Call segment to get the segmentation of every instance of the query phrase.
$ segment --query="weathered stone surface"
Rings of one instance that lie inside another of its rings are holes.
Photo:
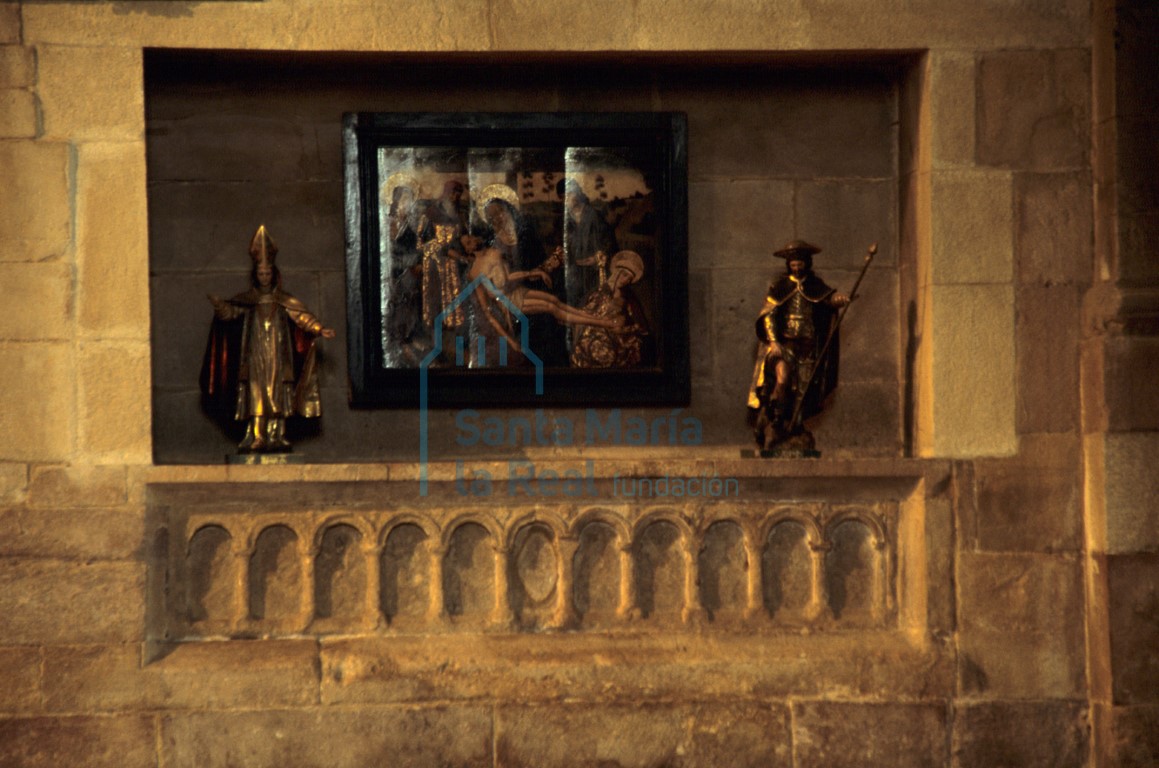
[[[1009,285],[947,285],[932,287],[932,328],[929,336],[923,331],[922,346],[928,345],[936,362],[932,372],[932,389],[925,397],[932,400],[933,416],[932,454],[940,456],[1010,455],[1016,452],[1014,387],[1015,377],[1014,329],[1015,325],[1013,288]]]
[[[1019,173],[1014,176],[1015,232],[1015,251],[1018,280],[1023,283],[1040,283],[1044,284],[1069,283],[1085,284],[1093,279],[1093,260],[1092,256],[1093,226],[1090,176],[1085,173]]]
[[[1064,170],[1084,166],[1088,156],[1090,105],[1090,55],[1088,50],[1076,48],[1067,50],[1005,51],[987,53],[979,56],[977,102],[977,160],[985,165],[1036,170]]]
[[[0,315],[0,338],[11,340],[49,340],[70,338],[73,330],[72,318],[72,269],[69,265],[57,262],[35,263],[0,263],[0,282],[9,298],[8,310]]]
[[[15,3],[5,3],[0,6],[0,43],[19,43],[21,39],[21,6]]]
[[[0,444],[0,459],[23,461],[60,461],[72,455],[74,437],[72,365],[73,351],[67,342],[9,345],[0,345],[0,388],[8,402],[20,406],[0,408],[0,431],[5,437]]]
[[[89,508],[85,509],[33,508],[18,506],[0,510],[0,554],[13,557],[46,557],[123,560],[132,558],[139,553],[143,545],[145,531],[143,510]]]
[[[126,473],[124,467],[62,466],[45,466],[32,468],[29,490],[29,504],[34,507],[66,508],[73,507],[106,507],[122,503],[126,500]]]
[[[843,457],[897,456],[901,448],[899,391],[896,382],[885,380],[872,381],[853,381],[840,384],[825,411],[811,423],[818,449],[828,456]]]
[[[1105,483],[1103,489],[1105,496],[1107,538],[1106,551],[1111,554],[1159,550],[1159,516],[1154,501],[1159,495],[1159,474],[1154,470],[1159,463],[1159,433],[1153,432],[1107,434],[1103,439]]]
[[[413,709],[366,707],[355,710],[317,709],[277,709],[255,712],[208,712],[166,716],[162,722],[161,756],[164,765],[174,768],[197,768],[215,763],[222,755],[222,745],[227,743],[229,760],[249,768],[279,768],[290,764],[302,768],[362,768],[369,765],[393,764],[406,765],[491,766],[492,719],[487,708],[462,706]]]
[[[0,646],[0,674],[6,683],[0,687],[0,712],[21,712],[28,713],[37,711],[40,706],[40,686],[41,652],[39,648],[31,647],[14,647]]]
[[[496,767],[597,765],[636,766],[676,765],[687,766],[790,766],[791,758],[788,709],[782,705],[740,704],[730,705],[705,705],[693,706],[647,705],[633,706],[579,705],[525,708],[500,708],[496,714]]]
[[[894,173],[896,100],[887,82],[868,77],[822,75],[786,86],[753,89],[753,73],[738,81],[727,70],[715,72],[660,85],[660,108],[687,112],[689,124],[689,176],[694,180],[710,177],[751,178],[755,175],[768,178],[890,178]],[[775,83],[776,73],[766,72],[763,77]]]
[[[155,722],[151,715],[125,715],[121,716],[84,716],[0,718],[0,764],[30,768],[56,768],[60,766],[85,766],[89,768],[153,768],[157,763]]]
[[[24,88],[33,84],[35,73],[35,64],[32,49],[17,45],[0,45],[0,88]]]
[[[968,546],[986,551],[1035,552],[1079,551],[1082,547],[1082,494],[1080,480],[1081,442],[1072,434],[1059,435],[1025,435],[1020,442],[1020,454],[1014,458],[976,461],[976,509],[963,509],[964,532]]]
[[[953,754],[955,765],[966,766],[1018,765],[1027,768],[1081,768],[1086,766],[1091,731],[1084,705],[1068,702],[998,702],[958,707],[954,715]]]
[[[693,389],[697,388],[698,383],[702,386],[710,386],[716,369],[715,347],[712,330],[711,313],[713,289],[713,274],[711,270],[689,270],[689,306],[688,317],[690,338],[689,343]]]
[[[79,440],[81,448],[91,460],[133,463],[146,463],[151,459],[149,389],[149,350],[146,344],[131,342],[90,342],[82,345],[78,351]]]
[[[101,562],[89,563],[48,560],[4,559],[0,561],[0,613],[6,620],[5,641],[15,643],[110,642],[141,640],[144,627],[145,567],[138,563]]]
[[[958,572],[959,584],[960,649],[959,672],[961,689],[966,696],[1009,699],[1070,698],[1082,695],[1084,688],[1084,648],[1082,572],[1079,562],[1071,557],[1043,555],[1003,555],[962,553]]]
[[[870,704],[826,702],[801,702],[794,704],[793,735],[796,764],[802,768],[840,768],[844,766],[942,766],[948,763],[946,752],[946,706],[933,704]]]
[[[820,274],[830,274],[838,269],[856,273],[863,266],[868,247],[877,243],[878,249],[872,263],[875,268],[897,266],[897,182],[893,180],[840,180],[802,181],[797,184],[793,237],[800,237],[823,248],[822,253],[814,257],[814,267]],[[759,214],[736,226],[747,225],[761,235],[765,246],[761,254],[770,254],[782,245],[781,241],[768,242],[770,234],[752,226],[752,222],[761,220]],[[782,262],[774,257],[761,259],[761,264],[771,264],[775,270]],[[763,211],[761,215],[774,220],[775,212]],[[783,241],[791,239],[787,233]]]
[[[142,54],[140,48],[120,47],[103,48],[44,45],[37,48],[38,82],[37,91],[42,106],[45,138],[76,141],[125,140],[140,140],[144,133],[144,122]]]
[[[1159,706],[1113,707],[1114,741],[1110,751],[1115,764],[1121,768],[1145,768],[1159,764]]]
[[[64,143],[21,141],[0,141],[0,174],[6,181],[0,188],[0,261],[36,261],[59,257],[67,252],[72,234],[69,171],[69,146]]]
[[[1009,283],[1013,274],[1013,214],[1012,179],[1009,173],[989,171],[945,171],[932,174],[933,209],[932,214],[932,282],[941,285],[978,283]]]
[[[594,49],[598,50],[631,48],[636,10],[615,0],[596,0],[565,14],[556,14],[553,9],[530,0],[501,0],[491,7],[490,14],[499,22],[493,25],[495,48],[507,50],[531,49],[541,50],[540,42],[545,35],[569,39],[569,47],[577,50]]]
[[[7,88],[0,90],[0,137],[7,138],[32,138],[38,133],[36,101],[31,91]],[[0,59],[0,67],[5,63]]]
[[[55,646],[45,649],[43,686],[45,707],[50,711],[110,711],[159,708],[168,709],[242,708],[303,706],[318,702],[317,646],[313,640],[274,640],[262,642],[231,642],[228,648],[219,643],[179,645],[156,660],[143,659],[141,644],[66,646]]]
[[[148,306],[142,299],[148,287],[148,268],[144,150],[143,144],[133,142],[112,144],[86,144],[79,148],[77,170],[77,237],[78,317],[80,335],[112,336],[144,340],[149,337]]]
[[[1151,244],[1159,240],[1159,210],[1150,212],[1120,216],[1118,225],[1119,243],[1119,274],[1124,281],[1140,285],[1154,285],[1159,278],[1159,270],[1150,248]]]
[[[771,253],[779,247],[778,236],[786,241],[792,237],[794,186],[792,181],[772,179],[716,180],[691,183],[689,187],[689,267],[703,269],[719,267],[744,268],[758,274],[771,273],[776,270],[778,260]],[[783,231],[778,234],[752,224],[757,221],[781,222]]]
[[[935,168],[961,167],[973,165],[975,138],[975,57],[971,54],[952,52],[937,52],[930,55],[930,137],[932,161]]]
[[[28,465],[21,463],[0,462],[0,504],[7,503],[16,503],[22,500],[25,496],[28,484]]]
[[[1104,362],[1103,385],[1109,430],[1126,432],[1159,431],[1159,388],[1154,385],[1159,376],[1159,336],[1113,336],[1104,342]]]
[[[1024,285],[1017,289],[1017,334],[1018,370],[1017,425],[1019,433],[1072,432],[1079,426],[1079,323],[1082,302],[1081,289],[1075,286],[1064,285]]]
[[[1159,704],[1159,553],[1128,554],[1107,556],[1112,682],[1115,704]]]
[[[788,634],[768,636],[719,634],[704,642],[685,632],[644,632],[637,634],[574,633],[564,636],[513,634],[475,635],[466,654],[461,636],[451,634],[393,635],[387,644],[379,638],[322,638],[322,702],[328,704],[381,704],[471,698],[484,693],[495,700],[543,703],[582,698],[681,701],[753,696],[762,699],[802,696],[817,697],[836,695],[881,698],[946,696],[953,688],[953,660],[935,648],[913,649],[893,635],[878,642],[849,634],[844,637]]]

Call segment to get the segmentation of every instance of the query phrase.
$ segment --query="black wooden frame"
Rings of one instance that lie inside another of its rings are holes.
[[[683,113],[350,113],[344,117],[344,137],[348,346],[351,405],[358,407],[417,407],[420,402],[420,370],[384,367],[382,301],[379,216],[381,201],[377,156],[380,147],[633,147],[648,152],[656,172],[652,189],[660,236],[656,257],[665,267],[658,277],[657,323],[655,364],[646,368],[616,369],[545,368],[542,394],[535,394],[535,372],[530,369],[481,368],[471,369],[430,367],[426,373],[427,403],[434,407],[646,405],[687,405],[690,398],[687,247],[687,121]]]

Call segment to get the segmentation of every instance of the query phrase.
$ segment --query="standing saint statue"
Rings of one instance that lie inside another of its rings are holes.
[[[812,271],[812,258],[821,248],[795,239],[776,252],[775,256],[785,260],[786,271],[770,285],[764,305],[755,323],[758,349],[748,404],[756,440],[763,452],[790,455],[816,455],[812,434],[802,426],[804,420],[819,413],[827,397],[837,386],[839,344],[836,335],[837,311],[851,300],[828,285]]]
[[[277,246],[262,225],[251,240],[249,253],[253,263],[250,289],[227,300],[209,295],[215,314],[201,374],[201,389],[211,409],[221,412],[233,411],[233,419],[246,422],[245,435],[239,446],[240,453],[287,452],[292,448],[285,435],[285,418],[294,415],[310,418],[320,417],[321,407],[317,377],[315,337],[334,338],[335,332],[321,323],[299,300],[282,290],[280,273],[276,265]]]

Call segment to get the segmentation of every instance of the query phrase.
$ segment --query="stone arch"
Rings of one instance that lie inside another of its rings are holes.
[[[633,581],[635,588],[635,604],[643,618],[655,617],[668,620],[681,615],[686,603],[685,582],[687,575],[687,549],[689,538],[689,527],[673,515],[656,513],[643,518],[636,526],[632,545]]]
[[[393,624],[399,620],[424,618],[431,610],[431,582],[434,565],[432,543],[438,540],[433,527],[428,521],[408,515],[394,519],[383,530],[379,552],[380,583],[379,606],[387,622]]]
[[[303,579],[299,536],[289,526],[278,523],[264,527],[255,538],[249,559],[248,580],[248,611],[250,619],[272,621],[283,623],[294,619],[301,610]]]
[[[443,556],[442,587],[445,614],[454,619],[481,624],[492,614],[495,605],[496,571],[496,532],[477,520],[469,518],[460,521],[448,532]]]
[[[858,625],[872,622],[877,610],[877,582],[881,565],[881,548],[872,524],[860,515],[850,514],[833,519],[826,528],[828,548],[825,554],[825,581],[829,607],[834,618],[844,623]]]
[[[628,537],[628,531],[622,520],[601,510],[594,510],[585,514],[573,524],[572,532],[576,540],[576,548],[573,558],[572,604],[580,624],[587,627],[605,626],[614,622],[622,611],[623,577],[623,553]]]
[[[798,621],[804,619],[814,599],[814,549],[820,538],[818,529],[812,520],[793,514],[786,514],[778,517],[766,528],[762,541],[761,574],[762,603],[768,614],[778,621]]]
[[[368,566],[362,544],[365,539],[363,530],[345,521],[334,521],[320,530],[314,557],[314,606],[316,618],[337,620],[348,627],[363,616],[366,608],[366,593],[368,581]]]
[[[517,626],[524,628],[531,628],[540,625],[553,614],[558,597],[561,557],[559,550],[557,529],[543,519],[525,519],[522,525],[514,526],[508,548],[507,569],[508,602]]]
[[[748,607],[748,571],[749,567],[745,531],[736,519],[721,517],[707,526],[701,536],[698,554],[698,585],[699,601],[710,621],[742,619]]]
[[[208,523],[199,527],[189,539],[186,549],[185,563],[186,601],[185,611],[188,622],[221,629],[228,628],[234,615],[238,582],[237,561],[233,551],[233,536],[225,526],[215,523]]]

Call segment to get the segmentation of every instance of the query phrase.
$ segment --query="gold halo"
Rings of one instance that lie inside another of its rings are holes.
[[[417,179],[410,173],[399,171],[390,175],[382,189],[382,203],[388,206],[392,204],[395,189],[399,187],[406,187],[411,191],[413,196],[417,199],[420,185]]]
[[[498,199],[505,201],[518,211],[520,208],[518,196],[512,188],[504,184],[495,183],[484,187],[476,199],[477,212],[481,220],[486,221],[485,209],[487,204],[493,200]]]

